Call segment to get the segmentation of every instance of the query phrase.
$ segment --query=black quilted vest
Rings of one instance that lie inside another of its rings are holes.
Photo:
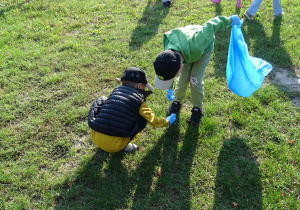
[[[141,105],[145,98],[142,92],[135,88],[121,85],[115,88],[107,100],[103,104],[103,100],[101,97],[94,101],[90,109],[89,114],[88,121],[89,127],[98,132],[104,134],[111,136],[126,137],[130,137],[134,136],[137,132],[139,125],[138,126],[139,110]]]

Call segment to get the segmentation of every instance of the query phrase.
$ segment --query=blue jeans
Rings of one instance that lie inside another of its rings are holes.
[[[263,0],[254,0],[250,7],[248,9],[248,13],[252,16],[254,16],[259,8]],[[282,12],[282,8],[280,2],[280,0],[273,0],[273,7],[274,15],[277,16],[281,14]]]

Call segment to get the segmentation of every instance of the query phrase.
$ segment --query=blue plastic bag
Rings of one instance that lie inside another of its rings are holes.
[[[264,60],[259,58],[249,56],[248,47],[244,39],[241,29],[241,24],[237,26],[235,24],[232,28],[229,48],[226,72],[227,81],[229,89],[237,95],[245,97],[249,97],[254,92],[262,85],[264,78],[272,69],[272,65]]]

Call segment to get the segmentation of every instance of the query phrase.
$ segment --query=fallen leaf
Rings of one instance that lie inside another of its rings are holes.
[[[145,149],[143,147],[139,146],[138,149],[140,152],[144,152]]]
[[[232,202],[232,207],[236,208],[239,204],[234,202]]]
[[[293,144],[294,144],[294,140],[288,140],[287,139],[288,143]]]
[[[157,171],[159,177],[160,176],[161,178],[162,174],[162,170],[160,166]]]

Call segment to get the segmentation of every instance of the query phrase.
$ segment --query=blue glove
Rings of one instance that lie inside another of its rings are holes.
[[[172,89],[168,89],[166,93],[166,96],[167,100],[172,101],[175,99],[175,96],[173,96],[174,93]]]
[[[233,21],[232,22],[230,26],[236,25],[240,25],[242,23],[239,17],[237,16],[239,15],[233,15],[231,16],[230,16]]]
[[[165,118],[169,121],[169,125],[173,124],[176,119],[176,114],[174,113],[172,113],[169,117]]]

